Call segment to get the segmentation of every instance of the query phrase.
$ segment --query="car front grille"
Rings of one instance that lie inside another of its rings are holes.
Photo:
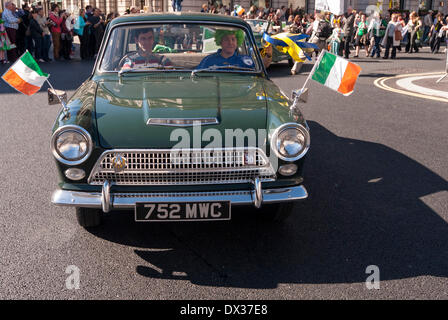
[[[256,148],[224,148],[222,149],[187,149],[179,150],[163,149],[112,150],[104,152],[98,160],[88,179],[88,183],[94,185],[102,185],[106,180],[116,185],[190,185],[244,183],[253,181],[257,177],[263,182],[275,180],[275,172],[263,150]],[[121,169],[116,166],[117,159],[122,159],[124,164]]]

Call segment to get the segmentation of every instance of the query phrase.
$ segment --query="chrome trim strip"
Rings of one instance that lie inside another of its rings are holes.
[[[171,202],[191,202],[214,201],[230,201],[232,205],[254,205],[253,191],[247,190],[238,190],[235,191],[197,192],[141,193],[111,193],[111,198],[110,207],[114,209],[133,209],[136,202],[154,202],[158,203]],[[61,206],[95,208],[102,209],[102,194],[98,192],[86,192],[63,190],[59,189],[53,192],[51,201],[54,205]],[[262,191],[262,202],[267,204],[288,201],[293,201],[306,199],[308,195],[306,188],[302,185],[292,187],[272,189],[267,189]]]
[[[219,122],[217,118],[149,118],[146,124],[149,125],[161,126],[184,127],[188,127],[198,125],[208,125],[219,124]],[[177,122],[184,122],[182,123],[175,123]]]

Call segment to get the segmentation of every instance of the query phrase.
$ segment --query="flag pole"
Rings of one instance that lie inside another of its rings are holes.
[[[63,111],[65,116],[69,116],[69,109],[66,104],[65,101],[63,101],[51,84],[47,77],[46,81],[57,97],[63,107]]]
[[[322,49],[321,52],[318,57],[312,69],[304,83],[303,86],[300,91],[302,91],[304,90],[306,86],[313,74],[316,68],[319,64],[323,56],[323,54],[327,51],[324,49]]]

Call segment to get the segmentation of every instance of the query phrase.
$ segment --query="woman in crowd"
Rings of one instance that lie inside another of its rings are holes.
[[[442,31],[443,23],[443,15],[439,12],[436,16],[436,21],[431,28],[429,33],[430,41],[431,52],[434,54],[439,52],[441,40],[443,36],[443,29]]]
[[[406,52],[411,53],[413,52],[413,49],[416,53],[419,51],[418,46],[416,41],[417,39],[417,33],[420,29],[422,27],[421,22],[418,18],[418,16],[416,12],[415,11],[410,14],[410,17],[407,25],[408,31],[408,38],[409,40],[406,46]]]
[[[49,19],[51,20],[52,24],[50,28],[53,44],[53,51],[55,61],[60,59],[61,43],[61,25],[64,17],[63,16],[59,16],[59,13],[60,9],[58,5],[53,3],[51,6],[51,11],[49,14]]]
[[[297,34],[301,34],[305,33],[305,31],[302,24],[302,18],[300,15],[296,15],[292,23],[289,27],[289,32]]]
[[[6,32],[6,29],[4,25],[4,21],[0,18],[0,63],[3,64],[9,63],[7,57],[7,51],[11,49],[11,43]]]
[[[89,37],[89,33],[88,26],[91,24],[87,20],[85,9],[80,9],[79,14],[76,20],[74,31],[78,37],[80,42],[80,56],[82,60],[88,59],[89,54],[88,49]]]
[[[391,59],[396,59],[396,53],[397,49],[400,44],[401,37],[401,24],[398,20],[398,15],[394,13],[391,17],[391,21],[388,24],[385,33],[384,37],[381,44],[385,49],[385,54],[383,58],[388,60],[389,56],[390,49],[392,46]]]

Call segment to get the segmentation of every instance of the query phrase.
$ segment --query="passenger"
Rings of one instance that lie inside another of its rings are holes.
[[[203,59],[197,67],[197,69],[207,68],[213,66],[233,66],[245,68],[254,68],[255,65],[251,57],[246,55],[240,55],[237,50],[239,46],[241,46],[244,40],[244,32],[241,30],[237,30],[233,31],[229,30],[216,30],[215,37],[215,43],[222,48],[217,51],[217,52],[208,56]]]
[[[151,53],[154,45],[154,32],[152,28],[145,28],[136,30],[135,41],[138,47],[137,52],[132,52],[127,55],[122,59],[122,63],[119,65],[122,65],[121,69],[126,69],[142,67],[150,67],[173,66],[169,59],[162,55]]]

